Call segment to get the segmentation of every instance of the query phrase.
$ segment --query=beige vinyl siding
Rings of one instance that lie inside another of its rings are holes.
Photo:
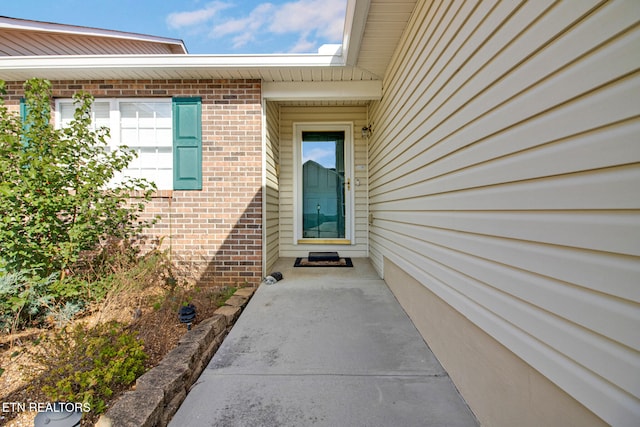
[[[277,105],[272,102],[266,102],[266,124],[265,135],[266,145],[265,150],[266,172],[265,192],[266,204],[265,221],[264,225],[265,229],[266,259],[265,267],[266,273],[270,272],[273,265],[277,260],[279,256],[279,178],[278,171],[280,159],[279,150],[279,110]]]
[[[280,256],[285,257],[305,256],[309,251],[338,251],[341,256],[364,257],[368,256],[367,191],[367,142],[362,138],[360,129],[367,125],[367,107],[362,105],[353,106],[320,106],[316,107],[280,106],[280,152],[281,166],[280,189]],[[354,162],[352,187],[355,191],[354,209],[355,217],[355,229],[353,233],[354,238],[351,245],[294,245],[293,214],[293,182],[294,178],[293,139],[294,123],[311,123],[313,122],[324,123],[328,122],[353,123],[354,135]],[[355,185],[356,178],[360,181],[360,186]]]
[[[640,97],[640,8],[636,1],[577,1],[555,2],[541,0],[533,2],[420,1],[387,73],[382,100],[373,104],[370,115],[375,128],[369,146],[371,233],[370,255],[381,275],[386,257],[605,421],[615,425],[632,425],[640,419]]]

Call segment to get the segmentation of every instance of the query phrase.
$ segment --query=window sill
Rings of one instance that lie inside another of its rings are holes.
[[[175,190],[157,190],[151,193],[151,199],[168,199],[173,197],[173,191]],[[141,191],[133,191],[128,194],[132,198],[143,198],[145,195],[145,193]]]

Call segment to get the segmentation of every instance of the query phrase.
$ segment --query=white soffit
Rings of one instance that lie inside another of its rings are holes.
[[[0,58],[0,80],[22,80],[34,77],[46,78],[51,80],[86,79],[208,79],[233,78],[256,79],[267,81],[304,81],[371,80],[375,78],[372,74],[354,67],[344,66],[341,55],[326,55],[311,54],[307,55],[164,55],[44,56],[20,56]]]
[[[345,46],[348,50],[346,57],[346,63],[351,64],[368,71],[382,79],[415,8],[417,0],[350,0],[348,4],[355,3],[355,14],[350,25],[345,26]],[[346,34],[347,29],[351,31],[350,35]]]
[[[303,99],[313,101],[336,100],[371,100],[380,99],[382,95],[382,82],[379,80],[371,80],[369,81],[352,81],[298,82],[264,82],[262,88],[262,94],[264,98],[270,101],[286,101]]]

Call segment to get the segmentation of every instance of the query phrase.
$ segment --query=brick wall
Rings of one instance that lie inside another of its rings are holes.
[[[97,97],[149,97],[202,96],[203,154],[203,191],[159,191],[147,208],[147,215],[160,215],[160,220],[150,232],[153,237],[163,237],[163,248],[170,248],[175,260],[183,261],[202,285],[258,283],[262,273],[262,203],[261,180],[262,156],[261,133],[261,86],[258,80],[127,80],[53,81],[53,96],[67,99],[80,90],[84,90]],[[22,82],[8,82],[5,102],[15,110],[23,93]]]

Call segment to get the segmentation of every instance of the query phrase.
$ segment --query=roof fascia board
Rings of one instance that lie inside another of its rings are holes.
[[[0,61],[0,70],[13,70],[66,69],[75,70],[102,68],[116,69],[139,68],[176,68],[180,69],[191,68],[246,68],[297,67],[317,67],[344,66],[342,55],[319,55],[315,54],[299,55],[290,55],[145,55],[114,55],[84,56],[76,55],[3,57]]]
[[[381,98],[382,94],[382,82],[378,80],[370,80],[368,81],[351,81],[297,82],[264,82],[262,86],[262,94],[264,98],[270,101],[280,101],[303,100],[315,101],[332,100],[376,100]]]
[[[179,46],[183,53],[187,53],[187,50],[182,40],[148,35],[95,28],[53,23],[20,19],[5,17],[0,17],[0,28],[19,30],[39,31],[44,32],[64,34],[113,38],[168,44]]]
[[[343,52],[345,64],[350,65],[355,65],[357,61],[364,33],[366,22],[371,1],[369,0],[348,0],[346,9],[344,33],[343,40]]]

